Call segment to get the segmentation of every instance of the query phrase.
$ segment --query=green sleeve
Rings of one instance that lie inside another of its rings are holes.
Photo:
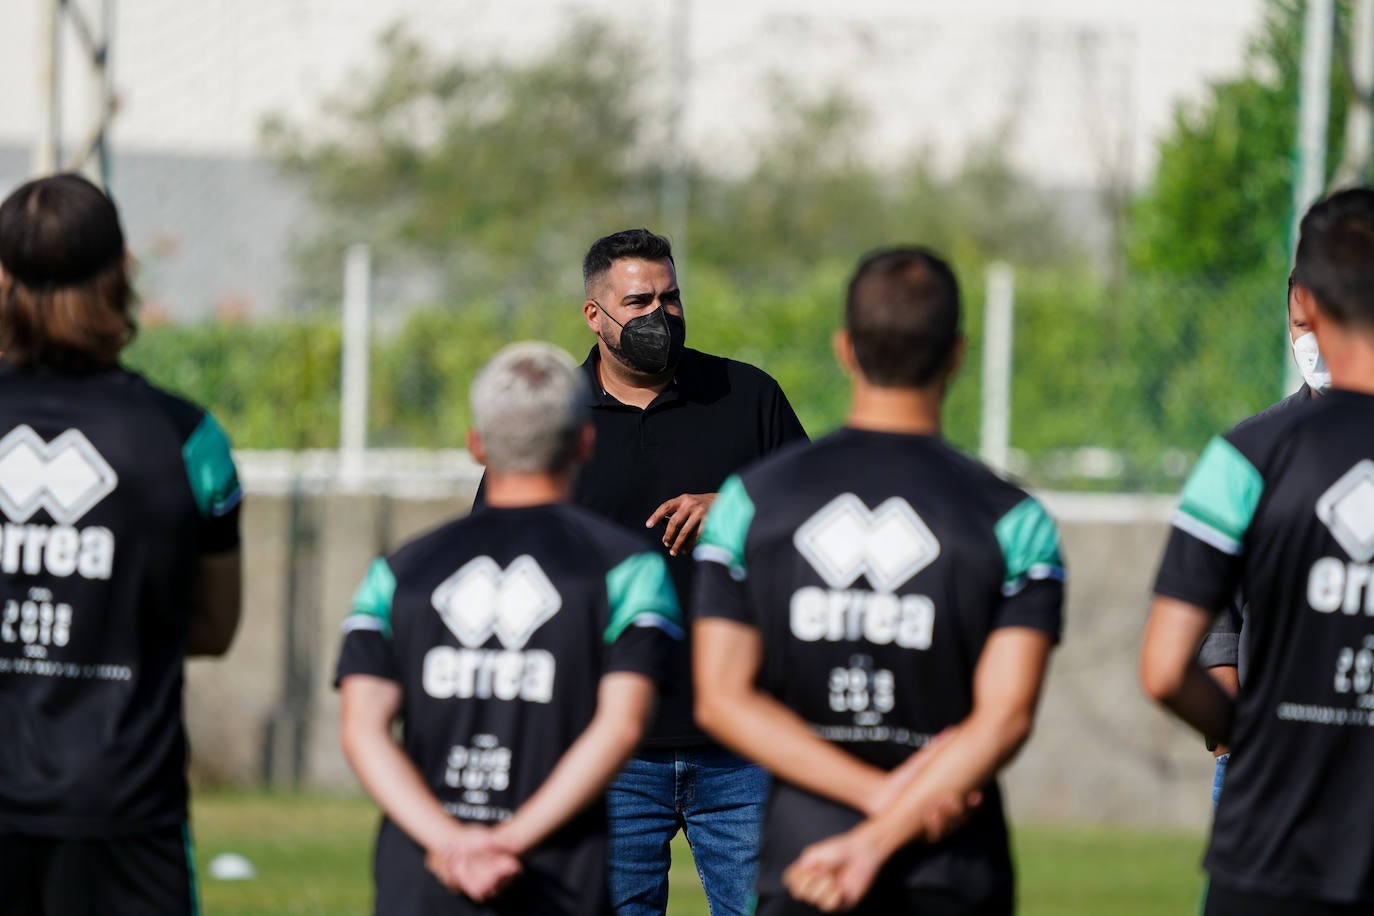
[[[605,644],[612,645],[630,626],[648,626],[658,628],[678,638],[683,636],[681,611],[664,559],[658,552],[647,551],[629,556],[606,574],[606,583],[610,612],[608,625],[603,635]]]
[[[222,516],[237,506],[241,499],[242,493],[236,469],[232,460],[230,444],[227,435],[210,413],[206,412],[198,425],[183,445],[182,454],[194,498],[201,515],[206,518]]]
[[[391,616],[396,583],[395,576],[384,558],[374,559],[355,595],[352,610],[342,625],[345,633],[357,630],[369,630],[381,632],[383,636],[390,638],[392,634]]]
[[[1244,536],[1249,527],[1263,491],[1263,477],[1250,461],[1225,438],[1215,437],[1207,446],[1184,487],[1180,505],[1172,520],[1175,527],[1230,555],[1240,555]]]
[[[1049,579],[1063,581],[1065,575],[1058,532],[1054,522],[1038,501],[1031,497],[1025,497],[995,524],[995,533],[1004,558],[1003,594],[1009,596],[1019,592],[1030,581]]]
[[[736,581],[747,579],[748,571],[745,556],[745,543],[755,512],[755,507],[739,476],[733,474],[723,484],[705,522],[694,556],[699,561],[714,562],[725,566]]]

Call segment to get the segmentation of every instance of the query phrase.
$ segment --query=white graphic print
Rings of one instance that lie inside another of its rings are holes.
[[[864,574],[874,590],[891,593],[933,562],[940,554],[939,542],[908,502],[898,497],[889,498],[871,512],[855,494],[845,493],[835,498],[795,531],[793,543],[832,589],[845,589]]]
[[[432,603],[450,630],[464,647],[481,648],[494,633],[507,650],[520,650],[540,627],[561,609],[561,597],[533,557],[522,554],[504,570],[490,557],[482,556],[470,561],[441,583],[432,594]]]
[[[1316,503],[1316,513],[1354,563],[1365,563],[1374,557],[1374,461],[1364,459],[1357,463],[1323,494]]]
[[[69,429],[47,443],[29,426],[21,425],[0,439],[0,509],[13,522],[24,522],[41,508],[46,510],[59,525],[69,525],[78,520],[116,488],[118,480],[115,472],[85,436],[78,429]]]

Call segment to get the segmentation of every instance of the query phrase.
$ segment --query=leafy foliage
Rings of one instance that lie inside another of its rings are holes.
[[[1130,263],[1137,271],[1182,276],[1224,278],[1263,273],[1280,281],[1287,270],[1289,227],[1292,214],[1293,147],[1295,135],[1304,5],[1293,0],[1270,0],[1259,36],[1252,43],[1242,75],[1216,83],[1202,102],[1177,108],[1172,129],[1160,146],[1158,168],[1152,184],[1133,209]],[[1333,63],[1327,170],[1329,176],[1339,158],[1349,90],[1340,61]],[[1342,22],[1349,23],[1348,11],[1342,5]]]

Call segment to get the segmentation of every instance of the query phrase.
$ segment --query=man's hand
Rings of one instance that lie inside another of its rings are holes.
[[[861,827],[806,847],[798,858],[784,873],[784,881],[792,897],[827,913],[841,912],[853,909],[866,896],[885,858],[865,841]]]
[[[701,494],[682,494],[661,504],[646,521],[646,528],[653,528],[664,519],[668,519],[663,536],[663,545],[669,548],[670,555],[676,556],[695,544],[708,511],[716,498],[717,493]]]
[[[426,859],[426,866],[449,891],[463,894],[477,902],[485,902],[503,891],[523,871],[520,861],[491,828],[467,825],[450,840],[430,850]]]

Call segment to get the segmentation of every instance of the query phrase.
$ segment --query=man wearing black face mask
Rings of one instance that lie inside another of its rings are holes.
[[[752,366],[685,348],[685,314],[668,240],[640,228],[616,233],[594,242],[584,260],[585,320],[597,340],[583,366],[592,385],[596,448],[576,485],[573,501],[633,528],[649,529],[668,557],[669,569],[684,607],[689,605],[694,565],[689,555],[718,488],[731,473],[805,434],[783,392],[772,378]],[[752,887],[767,778],[761,770],[712,743],[693,723],[688,648],[683,645],[651,735],[607,794],[611,821],[610,892],[618,916],[644,916],[666,912],[670,839],[680,828],[686,831],[714,915],[743,913]]]

